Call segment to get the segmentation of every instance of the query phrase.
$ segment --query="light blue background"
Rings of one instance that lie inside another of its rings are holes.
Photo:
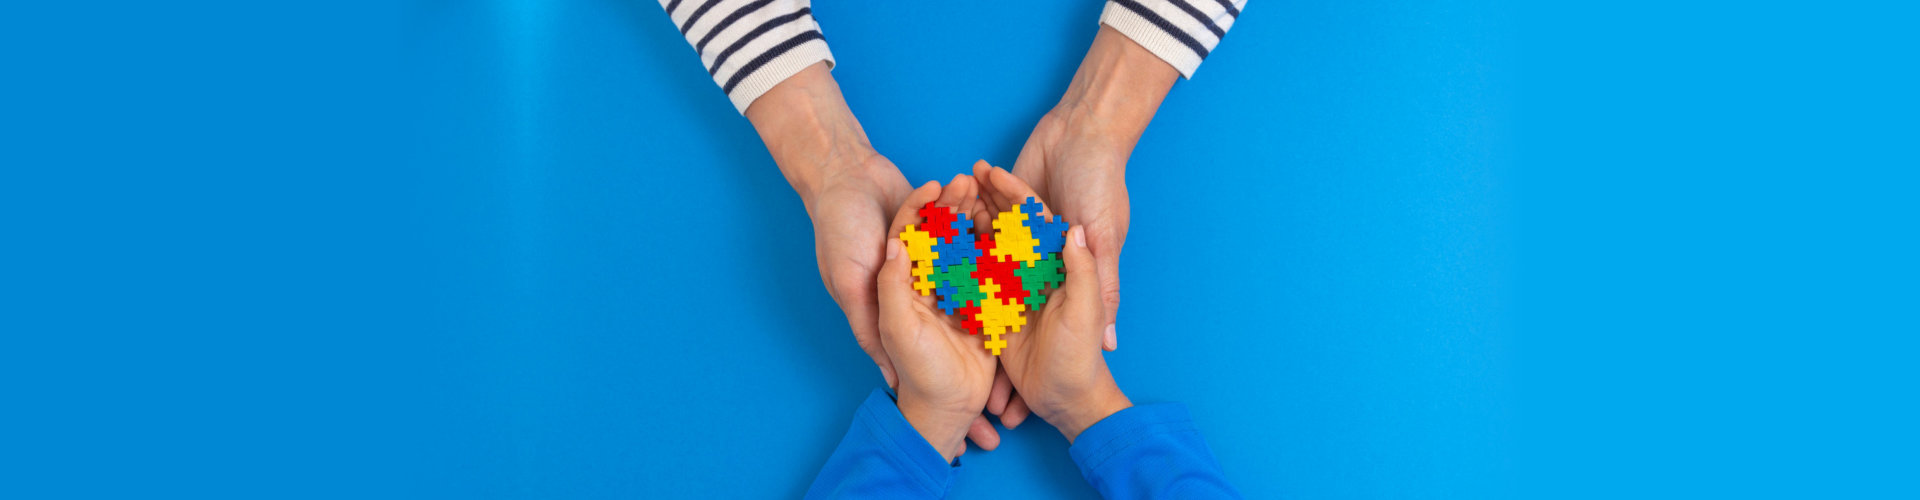
[[[468,445],[524,475],[482,474],[461,486],[476,491],[614,497],[633,494],[798,495],[844,430],[852,407],[880,381],[816,277],[808,220],[747,123],[732,110],[656,4],[611,1],[424,9],[418,23],[439,110],[447,140],[433,144],[434,177],[451,177],[430,216],[463,251],[445,269],[464,290],[446,296],[464,341],[450,365],[466,373],[474,430],[512,433]],[[1135,400],[1188,403],[1234,481],[1250,496],[1489,496],[1503,488],[1508,453],[1501,173],[1507,161],[1499,46],[1487,16],[1464,8],[1311,7],[1296,13],[1278,4],[1251,6],[1198,76],[1174,90],[1129,164],[1134,217],[1123,263],[1125,297],[1112,369]],[[834,73],[874,142],[916,184],[962,173],[978,157],[1010,166],[1035,119],[1056,101],[1098,26],[1099,2],[941,4],[925,2],[818,2],[814,7],[839,61]],[[1010,432],[999,451],[969,454],[954,493],[962,498],[1091,496],[1056,431],[1038,424]]]
[[[287,6],[199,3],[12,6],[0,12],[0,497],[342,497],[535,498],[788,497],[800,494],[878,377],[817,280],[807,219],[760,144],[653,2],[586,0]],[[1916,186],[1912,12],[1863,2],[1828,8],[1776,4],[1519,7],[1490,2],[1259,2],[1252,5],[1196,77],[1175,87],[1130,162],[1133,208],[1114,372],[1136,402],[1186,402],[1232,479],[1252,498],[1438,498],[1680,496],[1914,497],[1914,472]],[[874,141],[916,183],[949,177],[979,158],[1009,165],[1033,122],[1056,99],[1095,30],[1099,2],[821,2],[813,5],[840,64],[834,73]],[[956,497],[1090,497],[1056,432],[1039,422],[1006,434],[1001,450],[969,453]]]

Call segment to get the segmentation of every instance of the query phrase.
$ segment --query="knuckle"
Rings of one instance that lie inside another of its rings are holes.
[[[1102,284],[1100,294],[1103,302],[1111,306],[1117,306],[1120,301],[1120,290],[1117,281],[1110,281]]]

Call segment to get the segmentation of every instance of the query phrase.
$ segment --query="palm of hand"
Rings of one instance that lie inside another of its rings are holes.
[[[1100,348],[1108,318],[1097,277],[1083,259],[1090,258],[1089,249],[1075,247],[1076,242],[1068,241],[1059,256],[1066,261],[1066,280],[1061,286],[1048,291],[1045,306],[1027,311],[1027,325],[1021,333],[1007,336],[1008,345],[1000,357],[1000,363],[1012,385],[1019,390],[1018,398],[1044,418],[1061,415],[1069,406],[1098,391],[1110,380]],[[982,162],[976,165],[974,175],[979,182],[986,211],[995,213],[1011,209],[1028,198],[1039,195],[1033,187],[1009,172],[991,167]],[[1055,214],[1053,206],[1050,202],[1042,204],[1043,215]],[[1075,234],[1083,234],[1088,230],[1083,226],[1068,234],[1070,241]]]
[[[1065,410],[1069,402],[1078,401],[1099,388],[1092,382],[1111,379],[1093,371],[1105,372],[1105,362],[1099,347],[1104,329],[1104,316],[1099,299],[1088,294],[1092,287],[1062,287],[1049,291],[1045,307],[1028,312],[1029,323],[1022,333],[1008,337],[1008,346],[999,359],[1012,383],[1037,415],[1048,418]]]
[[[990,394],[996,371],[996,359],[984,349],[978,336],[967,335],[945,311],[936,307],[935,297],[921,295],[911,288],[910,263],[897,240],[887,243],[897,254],[881,268],[878,285],[881,339],[885,352],[899,370],[899,404],[902,411],[924,434],[930,429],[958,429],[986,449],[997,447],[998,435],[980,414]],[[944,189],[931,182],[909,194],[899,208],[886,234],[900,234],[906,226],[920,222],[919,209],[930,202],[976,216],[986,210],[976,195],[977,187],[972,178],[961,174]],[[930,443],[957,456],[965,447],[936,434],[928,437]]]
[[[1101,298],[1107,312],[1106,323],[1110,324],[1119,304],[1118,259],[1126,237],[1129,222],[1130,202],[1125,183],[1124,169],[1127,159],[1124,150],[1093,135],[1071,133],[1065,123],[1050,115],[1042,118],[1017,158],[1012,173],[1027,183],[1054,212],[1074,223],[1085,227],[1089,249],[1095,257]]]
[[[819,272],[830,294],[842,308],[859,345],[879,366],[890,386],[896,382],[893,370],[882,348],[877,328],[878,306],[875,294],[875,277],[884,260],[884,246],[875,242],[886,242],[890,212],[901,204],[911,189],[897,168],[883,157],[875,155],[859,173],[834,176],[826,180],[808,210],[813,226]]]
[[[941,412],[967,416],[966,421],[972,420],[986,404],[996,367],[995,357],[982,347],[979,336],[969,335],[936,306],[933,297],[916,296],[903,315],[888,315],[884,329],[890,332],[886,339],[886,349],[894,358],[904,362],[895,368],[900,371],[901,395],[904,400],[909,394],[927,395],[926,400],[913,402]]]

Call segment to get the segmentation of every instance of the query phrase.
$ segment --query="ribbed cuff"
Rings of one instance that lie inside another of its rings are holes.
[[[1145,48],[1174,67],[1186,78],[1190,79],[1204,60],[1198,53],[1175,37],[1134,11],[1115,2],[1109,1],[1106,5],[1101,16],[1100,22],[1114,29]]]
[[[835,64],[834,59],[825,41],[817,39],[808,41],[786,52],[760,68],[737,85],[729,95],[738,112],[743,114],[755,100],[781,82],[817,62],[826,61],[829,69]]]
[[[909,464],[903,466],[921,487],[932,497],[944,497],[951,488],[953,478],[960,468],[957,460],[951,465],[918,433],[904,417],[893,400],[882,389],[875,389],[856,411],[856,419],[865,428],[874,433],[875,442],[883,443],[892,463]]]

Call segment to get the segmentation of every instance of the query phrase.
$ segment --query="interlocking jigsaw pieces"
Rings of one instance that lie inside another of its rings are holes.
[[[960,317],[960,326],[970,334],[988,336],[982,345],[997,357],[1008,343],[1000,336],[1018,332],[1027,324],[1025,313],[1045,303],[1045,291],[1065,282],[1060,254],[1068,225],[1055,215],[1050,222],[1037,198],[1029,197],[1026,202],[998,215],[979,229],[966,215],[930,202],[917,211],[924,223],[909,226],[899,235],[913,264],[914,288],[922,295],[936,295],[936,305],[950,315]],[[991,231],[976,235],[975,229]]]

